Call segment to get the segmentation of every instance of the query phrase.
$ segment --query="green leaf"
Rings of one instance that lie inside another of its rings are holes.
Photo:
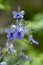
[[[26,26],[34,30],[38,30],[43,29],[43,19],[37,22],[28,22],[30,23]]]
[[[10,9],[8,5],[6,4],[0,4],[0,9],[5,10],[9,10]]]
[[[7,12],[10,8],[9,5],[5,2],[6,1],[0,0],[0,9],[3,10],[7,10]]]
[[[30,22],[29,20],[28,23],[27,27],[31,28],[31,29],[35,30],[39,31],[37,30],[43,29],[43,13],[40,13],[34,16],[32,21]]]
[[[34,15],[32,20],[35,21],[39,21],[43,19],[43,13],[39,13],[35,15]]]

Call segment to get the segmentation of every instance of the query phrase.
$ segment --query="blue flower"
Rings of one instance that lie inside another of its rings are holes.
[[[39,44],[37,40],[36,42],[33,38],[32,42],[37,45]]]
[[[18,31],[16,36],[17,38],[17,39],[21,40],[24,36],[24,35],[23,31]]]
[[[18,27],[12,24],[11,27],[11,28],[5,30],[6,34],[7,32],[7,37],[9,40],[13,40],[16,36],[18,29]]]
[[[13,40],[15,36],[16,35],[14,30],[12,29],[6,29],[7,34],[8,32],[7,37],[9,40]]]
[[[16,38],[20,40],[24,37],[24,30],[22,25],[20,25],[16,28],[18,28],[17,35],[16,33]]]
[[[25,33],[27,33],[28,29],[29,28],[27,28],[20,23],[18,26],[12,25],[11,24],[11,29],[6,29],[6,31],[8,34],[7,33],[7,37],[9,40],[13,40],[15,37],[20,40],[24,37]]]
[[[7,63],[5,62],[1,62],[0,65],[7,65]]]
[[[24,11],[20,11],[20,12],[13,11],[12,14],[13,14],[13,18],[17,18],[18,20],[18,18],[22,19],[24,14]]]
[[[12,31],[10,34],[9,32],[7,36],[9,40],[13,40],[14,39],[14,35]]]
[[[30,35],[29,38],[30,41],[37,45],[39,44],[38,41],[36,41],[34,40],[32,35]]]

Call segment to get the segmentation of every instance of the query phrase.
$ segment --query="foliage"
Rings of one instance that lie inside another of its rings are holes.
[[[0,10],[9,10],[10,8],[8,4],[3,0],[0,0]]]

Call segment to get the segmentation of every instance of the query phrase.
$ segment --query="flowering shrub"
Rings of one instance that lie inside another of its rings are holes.
[[[14,25],[14,24],[11,24],[10,28],[8,28],[5,31],[7,33],[7,38],[9,39],[7,40],[6,45],[4,49],[5,49],[5,52],[2,51],[3,52],[3,54],[1,59],[3,59],[2,62],[0,62],[0,65],[21,65],[21,64],[23,65],[24,64],[24,61],[28,60],[31,63],[34,60],[32,58],[26,55],[26,53],[24,51],[26,51],[26,49],[24,50],[24,47],[22,47],[22,45],[20,46],[21,48],[18,48],[19,49],[19,52],[17,52],[16,47],[14,47],[14,45],[12,44],[13,42],[18,41],[19,42],[19,41],[24,41],[24,40],[21,40],[25,38],[25,34],[27,36],[28,41],[30,41],[30,45],[32,42],[33,44],[38,45],[39,44],[38,41],[37,41],[33,39],[33,37],[31,32],[32,30],[31,29],[27,27],[27,24],[26,23],[24,24],[22,22],[23,21],[23,16],[25,12],[24,11],[20,11],[20,7],[18,7],[18,12],[15,11],[12,12],[13,15],[13,17],[16,20],[16,24]],[[24,44],[25,48],[26,48],[25,44]],[[15,45],[17,44],[15,43]],[[28,46],[28,45],[27,45]],[[22,49],[23,48],[23,49]],[[24,51],[23,51],[24,50]]]

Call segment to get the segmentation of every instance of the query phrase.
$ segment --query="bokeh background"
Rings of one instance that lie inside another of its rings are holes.
[[[17,10],[17,7],[20,6],[21,7],[21,10],[24,10],[25,11],[24,19],[26,23],[26,21],[29,22],[28,27],[29,27],[34,30],[33,37],[34,37],[34,39],[38,40],[39,41],[39,45],[37,46],[37,45],[32,45],[32,48],[34,49],[32,50],[33,51],[33,55],[36,59],[35,59],[36,60],[37,58],[36,57],[38,55],[39,57],[38,57],[38,60],[41,60],[36,62],[36,65],[43,65],[43,0],[0,0],[0,46],[2,46],[3,47],[5,44],[7,40],[7,37],[5,32],[5,28],[6,28],[11,25],[12,23],[15,23],[15,20],[13,19],[12,11]],[[34,55],[36,53],[36,55]],[[35,64],[35,61],[34,64]],[[35,50],[33,51],[33,50]],[[35,51],[35,53],[34,52]],[[32,53],[32,52],[31,52]],[[31,55],[31,54],[30,54]],[[41,55],[40,55],[41,54]],[[40,55],[40,56],[39,55]]]

